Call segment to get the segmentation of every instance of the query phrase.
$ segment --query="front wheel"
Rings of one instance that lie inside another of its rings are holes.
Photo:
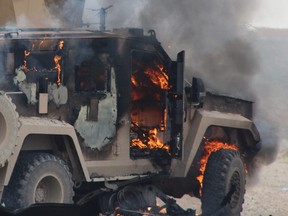
[[[64,161],[48,153],[27,153],[20,157],[13,172],[9,185],[5,187],[2,202],[4,202],[5,206],[12,209],[22,209],[34,203],[72,203],[74,194],[73,187],[72,176],[67,166]]]
[[[244,201],[245,185],[245,174],[244,165],[239,152],[234,150],[226,149],[222,149],[212,153],[209,158],[204,175],[202,195],[202,210],[203,216],[209,216],[211,215],[216,216],[220,215],[231,216],[239,216],[242,210],[242,205]]]

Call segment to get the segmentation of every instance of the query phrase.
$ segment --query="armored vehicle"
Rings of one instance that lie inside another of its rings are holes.
[[[185,52],[181,50],[176,61],[171,60],[157,39],[155,31],[151,30],[146,36],[142,29],[116,29],[111,32],[57,29],[2,29],[0,36],[0,177],[2,204],[11,209],[23,209],[34,203],[84,203],[89,199],[95,199],[95,212],[106,214],[124,209],[148,211],[156,207],[157,197],[173,196],[178,197],[188,194],[201,198],[203,215],[209,215],[220,210],[233,215],[240,215],[245,189],[245,178],[254,157],[260,147],[260,137],[252,119],[252,106],[251,102],[206,92],[202,80],[194,77],[191,82],[184,80]]]

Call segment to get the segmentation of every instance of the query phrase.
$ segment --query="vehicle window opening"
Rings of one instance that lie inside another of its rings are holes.
[[[132,59],[132,68],[131,81],[132,85],[131,92],[131,111],[130,116],[131,120],[130,137],[130,154],[132,158],[150,157],[152,152],[158,151],[160,154],[169,155],[170,153],[170,146],[165,143],[167,139],[166,128],[167,117],[166,100],[167,92],[170,88],[169,83],[169,78],[163,64],[158,57],[151,53],[135,52],[134,51]]]
[[[95,58],[96,59],[82,61],[81,64],[76,66],[75,68],[76,72],[75,81],[76,91],[87,91],[91,92],[96,91],[104,91],[106,90],[105,86],[106,80],[106,70],[105,66],[99,59]]]

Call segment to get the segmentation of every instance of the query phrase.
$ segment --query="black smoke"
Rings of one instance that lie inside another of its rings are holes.
[[[113,8],[107,13],[107,27],[138,27],[146,29],[156,29],[157,37],[171,56],[175,59],[177,52],[181,50],[186,50],[186,77],[189,81],[193,75],[202,78],[207,89],[217,93],[254,101],[255,103],[254,115],[262,138],[263,149],[261,153],[264,157],[265,161],[271,162],[275,157],[277,150],[280,136],[279,131],[283,131],[280,127],[278,120],[266,109],[271,106],[271,100],[266,97],[265,91],[259,89],[257,85],[268,77],[262,73],[263,66],[261,58],[263,48],[258,46],[259,42],[258,36],[249,28],[254,9],[257,7],[257,0],[184,0],[178,1],[174,0],[118,1],[109,0],[111,1],[99,1],[94,6],[98,8],[113,4]],[[283,112],[277,108],[273,111],[278,111]],[[96,14],[93,20],[97,20]],[[259,81],[255,83],[255,79]]]
[[[186,70],[190,76],[197,76],[202,78],[208,88],[219,93],[231,95],[243,98],[248,98],[253,99],[254,97],[250,90],[249,81],[256,71],[257,67],[257,57],[248,39],[247,24],[249,22],[251,9],[255,6],[249,0],[212,0],[184,0],[180,1],[168,0],[163,1],[159,0],[152,0],[143,7],[140,16],[140,25],[145,26],[154,26],[158,35],[162,42],[166,47],[170,47],[170,53],[175,55],[175,51],[183,49],[186,50]]]
[[[183,0],[179,1],[173,0],[142,0],[134,1],[100,0],[96,2],[88,0],[86,2],[86,15],[90,16],[90,22],[97,23],[98,19],[97,13],[88,10],[92,8],[97,9],[113,4],[113,7],[107,13],[107,20],[106,27],[111,29],[117,27],[137,27],[144,28],[147,32],[150,28],[156,30],[157,37],[171,56],[175,59],[177,52],[184,50],[186,51],[186,74],[189,81],[192,76],[197,76],[202,78],[208,88],[219,93],[254,100],[255,96],[250,89],[250,80],[254,75],[257,69],[257,57],[251,44],[249,33],[247,27],[253,14],[253,10],[256,6],[256,1],[246,0]]]

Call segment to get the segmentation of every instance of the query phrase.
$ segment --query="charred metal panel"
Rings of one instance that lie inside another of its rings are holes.
[[[248,101],[234,98],[225,96],[217,95],[210,92],[207,92],[204,104],[203,103],[203,107],[205,110],[214,111],[212,110],[217,111],[225,113],[228,113],[239,114],[249,119],[252,119],[253,111],[252,107],[253,103],[253,102]]]
[[[111,140],[115,137],[116,133],[117,108],[117,92],[115,82],[115,72],[113,67],[111,70],[111,92],[107,92],[106,98],[99,100],[98,107],[98,116],[97,121],[86,118],[89,114],[89,105],[81,106],[81,108],[77,119],[75,123],[75,128],[84,140],[84,144],[88,147],[92,149],[96,149],[100,150],[111,142]]]

